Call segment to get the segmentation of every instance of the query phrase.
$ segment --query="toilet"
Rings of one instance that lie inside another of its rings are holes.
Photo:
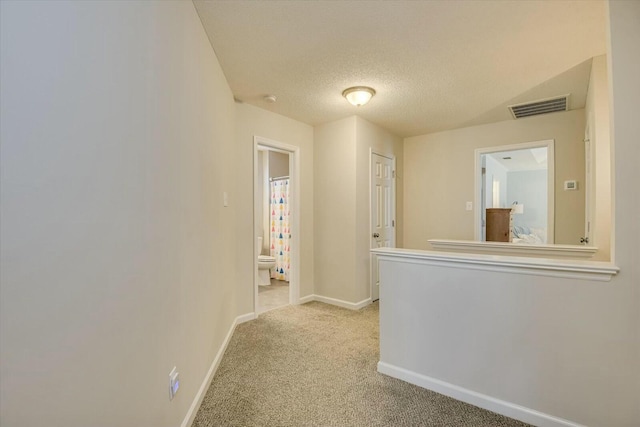
[[[274,257],[266,255],[262,255],[262,237],[258,237],[257,240],[258,267],[258,284],[261,286],[267,286],[271,284],[270,279],[270,269],[275,267],[276,261]]]

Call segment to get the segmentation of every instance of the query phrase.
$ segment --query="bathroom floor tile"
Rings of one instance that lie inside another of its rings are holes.
[[[258,313],[262,313],[266,311],[284,306],[289,304],[289,283],[287,282],[274,279],[271,279],[271,286],[259,286],[258,293]]]

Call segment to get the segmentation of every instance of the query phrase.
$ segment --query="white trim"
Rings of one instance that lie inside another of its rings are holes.
[[[429,239],[428,241],[435,249],[460,252],[485,253],[491,253],[503,255],[539,256],[546,257],[583,258],[590,258],[594,256],[598,249],[597,247],[580,245],[533,245],[502,242],[471,241],[466,240]]]
[[[255,318],[255,313],[248,313],[235,318],[223,342],[215,356],[205,377],[186,415],[181,424],[181,427],[190,427],[192,424],[209,387],[214,375],[217,370],[228,345],[237,325],[253,319]]]
[[[291,236],[290,245],[292,249],[290,253],[291,261],[289,288],[289,304],[300,304],[299,298],[300,288],[300,217],[301,208],[300,199],[301,189],[300,176],[300,147],[295,146],[258,136],[254,136],[253,186],[253,222],[252,243],[255,255],[257,223],[261,219],[255,218],[255,207],[259,186],[257,175],[258,167],[257,162],[259,149],[265,149],[289,155],[289,173],[291,185],[291,198],[293,202],[290,207],[291,217]],[[254,313],[258,312],[258,280],[257,256],[253,256],[253,263],[254,275],[253,285],[254,289]]]
[[[557,417],[483,394],[443,381],[379,361],[377,367],[378,372],[436,392],[467,403],[534,425],[541,427],[583,427],[582,425],[562,418]]]
[[[479,148],[475,150],[474,192],[474,201],[475,205],[474,214],[474,240],[482,241],[482,230],[481,221],[482,217],[481,206],[481,198],[482,172],[481,155],[504,151],[509,151],[532,148],[543,147],[547,147],[547,242],[552,245],[555,241],[555,149],[555,139],[536,141],[491,147]]]
[[[337,306],[353,310],[358,310],[368,305],[372,302],[370,297],[366,299],[356,303],[354,303],[338,299],[336,299],[319,295],[313,295],[313,300],[321,302],[328,304]]]
[[[612,276],[618,273],[619,268],[611,263],[607,262],[580,260],[570,260],[478,254],[464,254],[393,248],[378,248],[370,251],[377,254],[380,260],[417,264],[432,265],[455,268],[470,269],[542,276],[566,278],[574,278],[593,281],[610,281]]]
[[[252,312],[253,313],[248,313],[237,317],[236,320],[236,325],[249,321],[253,320],[257,318],[256,314]]]
[[[354,310],[358,310],[371,304],[372,302],[370,297],[366,299],[356,303],[354,303],[338,299],[313,294],[300,298],[298,301],[299,304],[303,304],[315,301],[337,306],[348,309]]]
[[[376,150],[372,147],[369,147],[369,187],[368,191],[369,207],[369,236],[373,230],[372,223],[372,213],[371,209],[372,203],[372,199],[371,195],[372,191],[372,162],[374,154],[393,161],[392,180],[392,205],[393,235],[393,247],[396,247],[397,243],[397,226],[398,222],[396,217],[397,215],[396,209],[397,177],[397,167],[396,156],[393,154],[382,153]],[[373,266],[376,261],[376,254],[370,254],[369,261],[369,282],[370,300],[373,301],[373,291],[374,281],[372,276]],[[370,249],[372,249],[371,244],[370,245]]]
[[[298,299],[299,303],[300,304],[304,304],[310,302],[315,301],[314,297],[316,296],[312,294]]]

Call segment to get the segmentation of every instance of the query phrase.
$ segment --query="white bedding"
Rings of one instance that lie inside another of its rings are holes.
[[[546,228],[538,228],[522,226],[513,226],[513,236],[512,243],[529,244],[546,244]]]

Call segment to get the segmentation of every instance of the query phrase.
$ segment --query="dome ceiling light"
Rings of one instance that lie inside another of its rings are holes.
[[[352,105],[357,106],[361,106],[367,104],[370,100],[376,93],[374,89],[369,87],[361,86],[353,87],[344,90],[342,94]]]

